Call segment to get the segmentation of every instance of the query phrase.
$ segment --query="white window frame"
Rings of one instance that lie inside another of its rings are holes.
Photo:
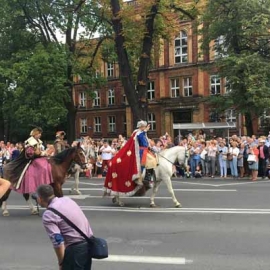
[[[222,35],[218,37],[215,41],[214,49],[214,53],[215,59],[226,57],[228,55],[227,53],[227,49],[224,44],[225,44],[225,37]],[[217,47],[220,47],[222,51],[223,52],[218,52],[217,49]]]
[[[225,118],[226,122],[236,122],[237,120],[236,111],[233,109],[229,109],[225,111]]]
[[[175,49],[174,54],[175,64],[187,63],[188,61],[188,36],[186,31],[182,30],[181,30],[179,34],[180,35],[176,37],[174,41]]]
[[[184,77],[183,80],[183,96],[188,97],[193,95],[193,88],[192,81],[192,77]]]
[[[81,118],[80,121],[80,133],[87,133],[87,119],[85,118]]]
[[[101,131],[101,117],[97,116],[95,117],[94,118],[94,132],[96,133],[100,133]]]
[[[96,90],[95,92],[94,90],[95,98],[93,100],[93,106],[95,107],[96,106],[100,106],[100,92]]]
[[[115,103],[115,93],[114,89],[109,89],[108,92],[108,105],[114,105]]]
[[[156,129],[156,117],[154,113],[148,113],[148,124],[150,125],[150,129],[148,130],[152,131],[155,131]]]
[[[86,96],[86,92],[80,92],[79,95],[79,103],[80,107],[86,107],[87,100]]]
[[[211,75],[210,78],[210,94],[213,95],[217,95],[221,94],[221,77],[218,75]]]
[[[224,78],[224,93],[226,94],[230,94],[228,93],[232,92],[232,88],[230,83],[228,79],[226,78]]]
[[[114,64],[112,63],[107,63],[107,77],[113,77],[114,75]]]
[[[179,97],[180,93],[180,87],[179,78],[174,78],[170,80],[170,88],[171,96],[172,98],[176,98]]]
[[[108,116],[108,132],[113,133],[117,132],[116,131],[116,117],[114,116]]]
[[[150,101],[155,99],[155,83],[154,81],[150,81],[148,84],[147,97],[149,101],[150,99]]]

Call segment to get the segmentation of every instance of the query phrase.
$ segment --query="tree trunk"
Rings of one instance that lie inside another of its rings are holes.
[[[147,120],[148,105],[147,96],[147,88],[149,72],[150,58],[153,45],[154,23],[155,18],[158,11],[158,5],[161,0],[157,0],[155,5],[152,6],[150,13],[147,17],[145,24],[146,28],[146,33],[143,40],[141,58],[140,56],[139,70],[137,76],[137,92],[135,89],[135,85],[132,78],[132,72],[128,55],[127,51],[125,47],[125,39],[123,35],[123,26],[120,15],[119,17],[120,7],[119,0],[111,0],[111,5],[113,16],[112,22],[115,35],[115,43],[116,51],[118,58],[121,81],[123,85],[125,93],[133,115],[133,125],[135,126],[137,121],[141,119]]]
[[[70,145],[72,144],[72,143],[76,138],[75,129],[76,113],[77,111],[74,109],[70,109],[69,111],[68,109],[67,120],[67,132],[66,130],[67,136],[67,140]]]
[[[245,124],[247,132],[247,135],[250,136],[254,134],[253,132],[253,128],[252,119],[251,113],[247,112],[246,114],[245,112]]]

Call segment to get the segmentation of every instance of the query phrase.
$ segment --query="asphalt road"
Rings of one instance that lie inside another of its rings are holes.
[[[209,270],[247,269],[256,270],[270,268],[270,195],[270,181],[264,180],[253,182],[247,179],[236,180],[228,179],[191,179],[185,180],[173,178],[173,184],[177,198],[182,204],[183,208],[175,209],[165,185],[161,185],[156,203],[161,207],[154,209],[149,208],[149,197],[137,198],[124,198],[125,207],[118,207],[112,204],[111,198],[101,198],[103,179],[90,179],[82,178],[80,187],[83,195],[74,197],[89,219],[95,235],[106,238],[109,244],[110,256],[107,260],[94,261],[92,269],[105,270],[163,270],[168,269]],[[58,269],[55,255],[50,242],[41,223],[41,217],[31,215],[21,195],[12,192],[9,202],[10,217],[0,217],[0,270],[14,269],[19,270],[47,270]],[[67,196],[72,183],[72,178],[64,186],[64,191]]]

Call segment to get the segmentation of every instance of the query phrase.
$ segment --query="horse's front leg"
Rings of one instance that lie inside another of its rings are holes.
[[[158,191],[159,187],[161,183],[161,181],[154,181],[154,185],[152,191],[152,193],[150,199],[150,207],[155,207],[157,206],[154,201],[155,199],[155,197]]]
[[[8,210],[7,209],[7,203],[8,202],[4,201],[2,203],[2,215],[6,217],[10,215]]]
[[[75,165],[76,171],[74,175],[74,177],[75,183],[70,192],[70,193],[74,193],[73,192],[77,195],[79,195],[82,193],[79,190],[79,178],[81,169],[80,168],[78,165]]]
[[[124,206],[124,204],[120,199],[118,195],[117,195],[113,197],[112,202],[122,207]]]
[[[58,183],[55,183],[51,184],[54,190],[54,193],[56,197],[63,197],[62,185]]]
[[[32,215],[37,215],[38,213],[37,206],[34,206],[32,199],[30,195],[31,194],[26,193],[24,194],[23,195],[23,196],[25,199],[27,203],[28,204]]]
[[[181,203],[179,202],[178,201],[175,196],[174,191],[172,187],[172,183],[170,177],[167,177],[163,179],[167,186],[168,190],[172,197],[172,199],[175,205],[175,207],[179,208],[182,207]]]
[[[8,210],[7,207],[7,200],[10,194],[11,190],[10,188],[1,199],[0,202],[0,203],[2,210],[2,215],[6,217],[10,215]]]

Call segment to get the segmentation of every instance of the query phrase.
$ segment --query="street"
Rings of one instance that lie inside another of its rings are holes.
[[[92,269],[105,270],[160,270],[169,269],[206,270],[250,269],[255,270],[270,268],[270,198],[269,193],[270,181],[265,179],[254,182],[247,179],[183,179],[173,178],[173,185],[176,195],[184,208],[175,208],[165,185],[161,185],[156,201],[160,207],[155,209],[149,208],[149,196],[140,198],[124,198],[125,207],[118,207],[112,203],[111,198],[102,198],[103,179],[91,178],[81,178],[80,186],[82,195],[72,196],[83,209],[89,220],[95,235],[105,238],[108,242],[110,255],[108,259],[93,262]],[[0,223],[1,237],[0,270],[39,270],[49,270],[58,269],[56,257],[51,244],[42,224],[41,216],[32,216],[22,196],[13,192],[8,202],[10,217],[0,217]],[[64,186],[64,194],[68,195],[73,182],[71,177]]]

